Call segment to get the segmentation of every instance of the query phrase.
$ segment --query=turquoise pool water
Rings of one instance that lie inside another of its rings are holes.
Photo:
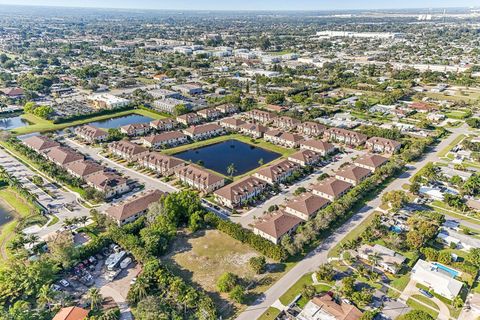
[[[447,267],[441,264],[437,263],[433,263],[434,266],[439,269],[446,272],[447,273],[453,278],[457,277],[459,274],[459,272],[453,269]]]

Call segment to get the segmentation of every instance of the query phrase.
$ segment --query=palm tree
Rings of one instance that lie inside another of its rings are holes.
[[[378,263],[381,259],[381,257],[378,252],[374,252],[368,256],[368,260],[372,263],[372,270],[373,272],[374,268]]]
[[[40,237],[38,235],[33,234],[29,235],[26,239],[26,243],[29,244],[33,245],[33,244],[37,243],[40,239]]]
[[[131,288],[129,292],[129,299],[134,302],[137,302],[141,300],[147,296],[147,290],[149,286],[149,285],[145,277],[139,277],[136,282]]]
[[[264,164],[264,160],[265,159],[261,158],[258,160],[258,164],[261,166],[265,165]]]
[[[89,218],[86,216],[82,216],[78,218],[78,222],[83,225],[85,225],[88,221]]]
[[[90,288],[88,292],[88,299],[90,300],[90,304],[91,310],[93,310],[100,306],[101,303],[103,299],[98,288]]]
[[[44,284],[40,289],[37,296],[37,300],[39,304],[45,307],[50,308],[50,304],[54,301],[55,301],[56,292],[52,289],[50,285]]]
[[[234,177],[233,176],[237,170],[234,163],[231,163],[227,168],[227,173],[230,177]]]

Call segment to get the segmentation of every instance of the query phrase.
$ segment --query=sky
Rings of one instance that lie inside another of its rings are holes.
[[[357,9],[382,9],[405,8],[427,8],[480,6],[480,0],[407,0],[397,1],[375,0],[243,0],[239,1],[229,0],[0,0],[0,4],[21,5],[34,5],[88,7],[120,8],[155,9],[202,10],[334,10]]]

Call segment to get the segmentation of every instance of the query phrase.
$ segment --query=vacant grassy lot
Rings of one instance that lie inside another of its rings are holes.
[[[174,272],[186,280],[200,287],[211,295],[220,311],[225,318],[231,316],[241,310],[244,306],[232,303],[228,298],[228,294],[218,292],[216,285],[217,280],[224,272],[230,272],[238,276],[247,287],[254,280],[259,284],[249,287],[247,301],[253,300],[257,294],[262,293],[288,270],[287,266],[279,264],[269,263],[268,267],[270,271],[264,275],[256,276],[249,267],[249,258],[260,255],[248,246],[216,230],[208,230],[191,234],[178,236],[171,249],[170,253],[162,259]]]
[[[154,119],[160,119],[165,117],[156,113],[141,109],[133,109],[135,110],[118,111],[120,112],[105,115],[90,117],[83,119],[75,121],[58,124],[55,124],[51,121],[43,119],[31,114],[23,114],[22,118],[28,121],[33,124],[28,126],[19,128],[12,130],[12,133],[20,135],[25,134],[36,132],[41,132],[59,130],[74,126],[80,125],[94,121],[98,121],[133,114],[137,114],[147,116]]]

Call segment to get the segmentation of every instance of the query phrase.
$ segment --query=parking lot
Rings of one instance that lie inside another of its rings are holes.
[[[93,287],[98,288],[105,301],[112,300],[118,305],[121,313],[121,319],[133,319],[129,307],[126,301],[127,294],[131,285],[136,279],[141,270],[140,265],[136,263],[130,255],[117,246],[115,248],[111,247],[102,249],[102,252],[88,258],[74,266],[70,271],[65,273],[62,279],[61,279],[51,286],[53,290],[63,292],[84,307],[89,307],[88,294],[88,290]],[[117,255],[118,259],[111,259],[116,257]]]

